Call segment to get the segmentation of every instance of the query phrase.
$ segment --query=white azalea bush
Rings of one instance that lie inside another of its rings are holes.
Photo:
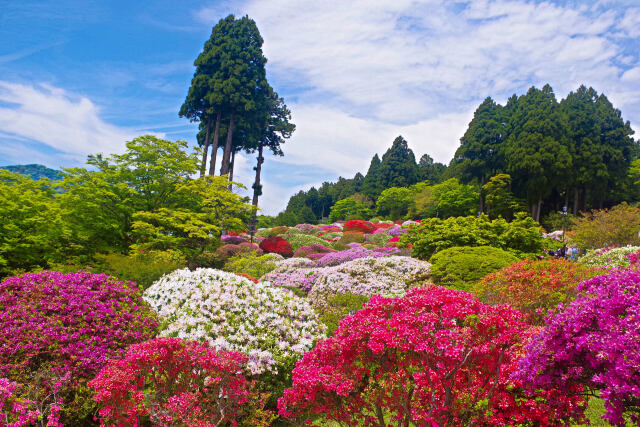
[[[160,322],[160,336],[180,338],[199,341],[207,341],[217,349],[244,352],[249,358],[248,369],[252,375],[286,375],[300,357],[312,348],[316,340],[325,336],[325,327],[318,320],[317,315],[308,302],[289,291],[263,282],[256,284],[245,278],[221,270],[199,268],[193,271],[187,269],[177,270],[161,278],[144,292],[143,297],[158,314]]]
[[[417,286],[422,286],[428,279],[431,265],[427,262],[404,256],[395,256],[380,258],[359,258],[336,266],[326,267],[306,267],[299,265],[288,266],[282,263],[274,270],[262,277],[262,280],[268,281],[277,286],[292,287],[299,288],[308,293],[309,300],[314,307],[321,309],[326,305],[326,301],[337,294],[355,294],[369,297],[373,295],[394,296],[404,294],[407,289]]]
[[[624,246],[626,247],[596,249],[587,251],[587,253],[578,259],[578,262],[588,267],[605,268],[628,267],[630,264],[628,257],[631,254],[636,253],[640,250],[640,246]]]

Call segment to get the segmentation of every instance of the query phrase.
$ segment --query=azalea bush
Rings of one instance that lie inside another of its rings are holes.
[[[400,251],[395,248],[387,248],[367,249],[360,245],[352,243],[350,249],[329,253],[318,259],[318,266],[322,267],[339,265],[349,261],[361,258],[377,258],[389,256],[396,254]]]
[[[242,253],[236,256],[229,258],[225,263],[223,269],[230,272],[247,274],[253,277],[258,278],[271,271],[277,267],[276,262],[270,254],[263,255],[259,255],[250,251],[249,253]]]
[[[82,272],[65,274],[51,271],[44,271],[39,273],[9,278],[0,284],[0,312],[2,316],[2,336],[0,340],[0,376],[21,384],[15,398],[31,400],[37,408],[50,407],[52,396],[58,396],[61,403],[60,419],[64,424],[81,425],[91,419],[95,408],[87,383],[105,364],[108,359],[122,355],[128,345],[147,340],[154,335],[157,323],[152,312],[144,302],[136,285],[129,282],[122,282],[105,274],[93,274]],[[50,413],[42,413],[45,418]]]
[[[0,378],[0,425],[15,427],[19,427],[37,425],[45,425],[55,427],[62,427],[59,417],[61,399],[56,395],[57,391],[57,387],[53,389],[52,395],[50,401],[38,402],[20,397],[18,397],[18,390],[22,386],[5,378]],[[48,415],[45,419],[44,415]]]
[[[593,392],[597,390],[605,402],[606,414],[602,417],[614,425],[625,426],[624,414],[630,414],[633,422],[639,426],[640,396],[640,346],[640,270],[615,270],[607,274],[595,277],[580,284],[578,297],[547,320],[547,324],[540,334],[527,346],[527,355],[520,363],[519,378],[533,388],[552,388],[569,389],[575,385],[580,385]]]
[[[490,246],[510,251],[519,256],[530,254],[536,255],[543,249],[543,239],[540,225],[524,213],[516,213],[514,221],[508,222],[501,218],[491,220],[485,214],[478,217],[453,217],[443,220],[439,218],[433,218],[425,219],[421,224],[410,227],[408,232],[400,238],[401,245],[413,244],[412,255],[421,259],[428,259],[436,252],[450,247],[475,246]]]
[[[505,306],[494,307],[485,305],[468,293],[441,287],[430,287],[412,290],[401,298],[373,297],[365,308],[342,320],[334,335],[322,341],[297,364],[293,372],[293,384],[278,401],[279,414],[286,418],[317,425],[326,425],[329,420],[350,425],[387,426],[391,424],[408,425],[550,425],[582,419],[582,398],[572,395],[566,395],[556,388],[527,393],[511,376],[516,370],[523,342],[527,339],[529,326],[520,313]]]
[[[362,232],[353,230],[355,231],[348,231],[344,232],[338,241],[334,246],[334,248],[339,249],[343,249],[347,247],[351,243],[363,243],[365,236]]]
[[[297,359],[310,349],[317,339],[324,336],[324,327],[319,322],[316,314],[305,300],[282,288],[271,286],[267,283],[254,283],[247,279],[234,274],[212,269],[197,269],[193,271],[184,269],[166,275],[145,291],[144,298],[156,310],[161,321],[160,335],[199,341],[207,341],[217,350],[238,351],[248,355],[247,371],[252,375],[265,375],[265,380],[277,388],[288,381],[290,370]]]
[[[640,251],[640,246],[627,246],[618,248],[610,247],[599,249],[594,249],[587,251],[587,253],[579,258],[578,262],[586,266],[591,267],[609,269],[619,267],[627,267],[631,264],[629,256]]]
[[[636,245],[640,244],[640,238],[637,231],[640,230],[640,208],[628,205],[627,203],[622,203],[610,209],[596,210],[591,212],[583,213],[583,216],[575,219],[572,231],[568,233],[569,238],[576,246],[591,249],[614,245],[619,246],[632,245]]]
[[[508,304],[529,315],[532,323],[539,325],[544,325],[544,319],[549,311],[555,309],[560,303],[565,304],[574,299],[577,294],[578,283],[605,272],[562,259],[552,260],[523,260],[502,269],[486,276],[475,286],[475,293],[484,302],[491,304]]]
[[[304,234],[285,236],[285,240],[289,242],[291,246],[293,251],[295,252],[302,247],[305,247],[313,245],[326,245],[326,241],[322,238]]]
[[[217,351],[205,343],[184,340],[177,338],[158,338],[129,347],[124,358],[111,360],[89,384],[95,392],[95,400],[100,404],[99,417],[102,425],[138,425],[147,421],[157,426],[188,425],[206,425],[235,424],[250,415],[254,425],[268,425],[269,414],[260,407],[254,409],[250,400],[250,383],[242,373],[248,359],[244,354],[236,352]]]
[[[311,258],[311,255],[318,256],[318,257],[326,253],[335,252],[335,250],[327,247],[323,244],[315,244],[313,245],[305,246],[301,247],[294,252],[294,257],[307,257]]]
[[[343,227],[343,231],[359,231],[363,233],[368,234],[372,233],[376,228],[374,224],[368,221],[362,220],[350,220],[345,223]]]
[[[431,257],[430,262],[432,264],[431,273],[434,283],[445,286],[467,291],[471,291],[475,283],[486,275],[518,261],[515,256],[501,249],[488,246],[479,246],[477,247],[452,247],[438,252]]]
[[[272,236],[265,239],[260,243],[260,247],[264,252],[271,253],[275,253],[281,255],[285,257],[291,257],[293,254],[293,249],[290,243],[286,240],[281,237],[277,236]]]

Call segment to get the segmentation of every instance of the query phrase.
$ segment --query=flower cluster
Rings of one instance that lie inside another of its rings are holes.
[[[19,385],[18,383],[10,381],[6,378],[0,378],[0,425],[6,425],[12,427],[18,427],[34,425],[41,415],[40,411],[35,408],[36,402],[26,399],[17,397],[15,392]],[[49,424],[53,426],[61,426],[58,419],[51,419],[54,417],[49,417]]]
[[[291,257],[293,254],[293,249],[290,243],[286,240],[281,237],[277,236],[270,236],[262,241],[260,244],[260,248],[265,252],[270,253],[276,253],[285,257]]]
[[[216,351],[206,343],[187,341],[176,338],[157,338],[149,341],[131,346],[123,359],[111,360],[89,384],[95,390],[95,399],[103,407],[99,410],[100,424],[135,425],[147,417],[155,425],[162,426],[177,425],[218,425],[224,423],[237,423],[248,400],[248,382],[241,373],[248,359],[243,353]]]
[[[625,246],[627,247],[613,248],[606,248],[603,250],[590,250],[577,261],[589,267],[604,268],[628,267],[630,264],[628,257],[631,254],[640,251],[640,247],[636,246]]]
[[[327,253],[335,252],[335,250],[319,244],[312,245],[300,247],[294,254],[294,257],[301,257],[318,258],[322,256]]]
[[[372,233],[376,228],[374,224],[368,221],[360,220],[350,220],[345,223],[343,227],[343,231],[359,231],[363,233],[368,234]]]
[[[484,277],[475,287],[475,292],[482,301],[491,304],[509,304],[530,316],[530,321],[535,324],[542,325],[549,310],[555,309],[558,304],[565,304],[571,301],[576,296],[578,284],[599,274],[603,274],[602,270],[591,268],[569,261],[559,259],[537,261],[523,260]]]
[[[235,235],[228,234],[226,235],[221,236],[221,241],[226,244],[239,244],[247,241],[245,239],[239,236]]]
[[[249,357],[248,368],[250,374],[277,373],[281,367],[291,363],[311,348],[316,340],[324,335],[323,327],[319,324],[316,314],[305,300],[294,295],[289,291],[263,283],[256,284],[234,274],[212,269],[198,269],[191,271],[185,269],[175,271],[157,281],[145,291],[144,298],[158,313],[163,325],[159,335],[208,342],[217,349],[243,352]]]
[[[138,287],[134,283],[120,281],[104,274],[93,274],[82,272],[65,274],[51,271],[44,271],[39,273],[10,278],[0,284],[0,310],[2,314],[0,348],[0,376],[21,383],[39,405],[43,403],[40,399],[44,399],[52,394],[59,394],[65,403],[62,409],[62,418],[65,424],[82,423],[78,417],[90,416],[91,407],[82,391],[86,384],[104,365],[108,359],[122,354],[128,345],[149,339],[155,332],[157,325],[152,312],[141,298]]]
[[[533,388],[557,388],[566,389],[575,384],[583,385],[591,389],[600,390],[600,396],[604,399],[607,412],[604,416],[611,424],[625,426],[624,415],[629,410],[635,423],[640,423],[640,418],[637,411],[640,406],[640,329],[640,270],[615,270],[607,274],[595,277],[578,285],[580,293],[566,308],[547,319],[547,325],[528,347],[528,353],[521,361],[518,377]]]
[[[527,333],[528,327],[520,313],[505,306],[492,307],[482,304],[468,293],[434,286],[412,290],[401,298],[373,297],[363,309],[342,320],[333,337],[323,340],[297,364],[293,372],[293,385],[278,402],[279,414],[284,417],[312,424],[315,414],[323,413],[322,423],[330,420],[351,425],[386,425],[398,423],[402,425],[548,425],[581,418],[582,409],[580,397],[565,396],[558,390],[539,391],[528,395],[510,375],[516,369],[523,338]]]
[[[367,249],[358,244],[350,244],[353,245],[351,249],[329,253],[318,259],[318,266],[322,267],[339,265],[349,261],[361,258],[379,258],[393,255],[399,252],[399,250],[395,248],[387,248]]]
[[[386,230],[386,233],[393,237],[398,237],[403,234],[407,232],[407,229],[403,228],[398,225],[396,225]]]

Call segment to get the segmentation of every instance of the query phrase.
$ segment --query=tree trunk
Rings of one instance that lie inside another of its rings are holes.
[[[219,138],[220,128],[222,113],[220,110],[217,115],[214,133],[213,145],[211,159],[209,167],[209,175],[213,176],[215,175],[215,171],[216,157],[218,149],[218,142]]]
[[[569,195],[569,190],[568,188],[565,192],[564,208],[568,209],[567,210],[568,212]]]
[[[204,144],[204,148],[201,167],[200,170],[200,177],[202,177],[205,173],[206,169],[206,165],[208,154],[210,134],[211,120],[209,119],[207,123],[207,125]]]
[[[230,180],[229,187],[228,187],[231,192],[232,190],[232,186],[231,182],[233,179],[234,168],[235,162],[235,153],[236,155],[235,149],[233,152],[232,150],[231,158],[229,174],[229,182]]]
[[[254,210],[253,215],[250,226],[250,232],[252,239],[255,232],[257,220],[257,214],[258,200],[260,195],[262,194],[260,181],[261,173],[261,166],[264,161],[263,152],[263,145],[259,142],[258,151],[257,166],[254,168],[256,172],[255,180],[253,186],[253,192],[252,205],[254,206]]]
[[[229,171],[230,164],[230,160],[232,148],[232,139],[234,123],[234,112],[232,112],[230,116],[229,124],[224,152],[221,169],[221,175],[228,175]]]
[[[538,200],[535,219],[538,223],[540,219],[541,208],[542,204],[542,199],[540,195]]]
[[[573,212],[573,215],[577,215],[578,211],[579,197],[579,190],[577,187],[574,192]]]

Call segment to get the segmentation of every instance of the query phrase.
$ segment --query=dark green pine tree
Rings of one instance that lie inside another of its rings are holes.
[[[568,181],[572,172],[572,159],[565,121],[550,85],[545,85],[542,90],[532,87],[525,95],[520,97],[511,115],[508,127],[509,134],[505,148],[506,168],[513,178],[513,187],[517,196],[525,197],[529,204],[533,218],[539,221],[541,214],[543,200],[554,192],[562,193],[567,191]]]
[[[429,181],[430,184],[437,184],[441,182],[443,174],[446,170],[447,166],[441,163],[435,162],[431,156],[425,153],[420,159],[418,163],[419,173],[419,181]]]
[[[363,180],[361,188],[361,192],[363,193],[373,200],[376,200],[378,196],[383,190],[381,186],[380,170],[380,166],[381,162],[379,158],[377,152],[371,160],[369,168]]]
[[[461,140],[461,144],[455,153],[452,165],[456,174],[464,182],[474,181],[482,185],[487,181],[489,177],[504,170],[504,154],[501,149],[505,138],[505,121],[503,107],[496,103],[488,96],[475,111],[474,116]]]
[[[392,145],[382,157],[379,169],[380,185],[382,189],[393,187],[406,187],[414,184],[419,181],[419,171],[413,151],[409,148],[407,142],[401,135],[394,140]]]

